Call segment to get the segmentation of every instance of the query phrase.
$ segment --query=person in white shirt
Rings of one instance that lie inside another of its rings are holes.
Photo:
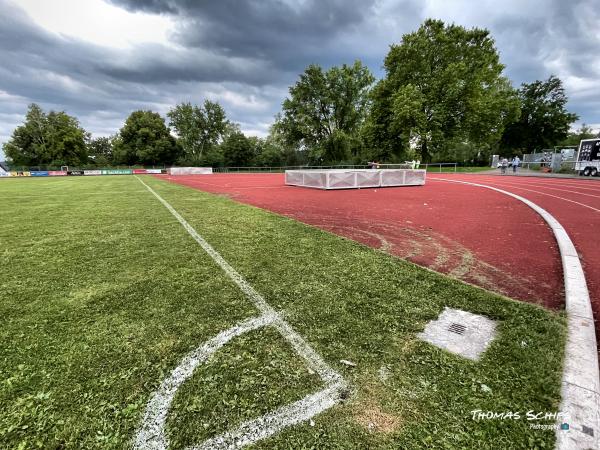
[[[520,158],[517,156],[515,156],[512,161],[512,165],[513,173],[516,173],[517,171],[517,169],[520,164]]]

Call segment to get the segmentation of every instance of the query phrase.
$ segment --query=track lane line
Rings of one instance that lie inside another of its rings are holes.
[[[552,185],[545,185],[533,184],[529,183],[525,185],[541,189],[546,189],[553,190],[561,192],[570,193],[574,194],[587,196],[600,199],[600,195],[598,195],[572,190],[561,188],[552,187]],[[524,185],[513,181],[504,180],[500,181],[483,181],[485,182],[498,185],[498,184],[514,186],[515,187],[521,187]],[[600,194],[600,191],[597,192]]]
[[[484,179],[487,182],[499,179],[514,180],[514,182],[518,182],[524,185],[529,185],[538,184],[546,186],[561,186],[589,190],[596,192],[600,192],[600,182],[581,181],[575,180],[571,183],[567,183],[560,179],[543,179],[539,177],[535,180],[531,180],[535,177],[508,176],[490,175],[472,175],[480,181]],[[598,185],[594,185],[595,182]]]
[[[519,189],[555,198],[575,204],[592,210],[596,212],[600,213],[600,209],[592,207],[592,206],[572,200],[562,197],[530,189],[519,187],[515,187],[515,189]],[[489,187],[491,186],[481,185],[475,183],[463,181],[444,179],[442,178],[430,177],[431,180],[438,181],[447,181],[475,185],[483,187]],[[494,184],[498,184],[495,181]],[[492,183],[491,181],[487,183]]]

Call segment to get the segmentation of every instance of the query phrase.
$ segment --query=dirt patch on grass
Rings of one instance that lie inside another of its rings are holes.
[[[370,401],[368,402],[360,402],[354,407],[353,414],[356,422],[369,431],[375,433],[391,433],[399,429],[401,422],[400,418],[388,413],[384,412],[378,404],[374,401]]]

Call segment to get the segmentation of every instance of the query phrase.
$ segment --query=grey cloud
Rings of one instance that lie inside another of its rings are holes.
[[[298,1],[290,0],[240,1],[110,0],[113,4],[129,10],[169,16],[175,25],[170,37],[173,45],[139,43],[128,49],[102,47],[76,38],[48,32],[34,23],[13,1],[0,0],[0,144],[21,120],[28,103],[37,102],[46,108],[61,109],[78,116],[85,127],[96,134],[109,134],[117,130],[133,109],[153,109],[163,114],[180,100],[200,103],[206,98],[221,101],[232,119],[242,124],[243,129],[266,131],[287,92],[288,87],[308,64],[335,65],[361,59],[378,75],[390,44],[399,42],[403,34],[415,30],[427,16],[463,25],[489,28],[495,39],[508,75],[516,85],[555,74],[563,78],[570,99],[569,107],[588,123],[600,123],[600,65],[594,64],[600,51],[600,37],[594,33],[600,14],[593,0],[521,2],[517,0],[481,0],[476,4],[469,0],[451,2],[411,0],[314,0]]]
[[[207,49],[226,55],[270,61],[280,69],[294,71],[302,70],[308,62],[327,64],[331,61],[332,53],[344,53],[345,47],[335,40],[345,30],[359,28],[371,14],[376,1],[346,0],[311,0],[300,2],[275,0],[255,1],[242,1],[230,0],[197,2],[192,0],[179,2],[165,1],[112,0],[116,4],[122,5],[133,11],[146,11],[173,15],[178,18],[179,25],[172,38],[184,47]]]

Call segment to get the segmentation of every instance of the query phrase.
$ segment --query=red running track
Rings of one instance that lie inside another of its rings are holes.
[[[482,175],[456,175],[451,177],[436,176],[430,177],[430,181],[440,178],[454,179],[488,185],[512,192],[530,200],[543,208],[555,217],[564,227],[574,243],[580,257],[586,278],[595,319],[596,336],[600,339],[600,225],[600,182],[592,178],[570,179]],[[447,184],[442,181],[432,181],[436,183]]]
[[[465,281],[511,297],[540,304],[550,308],[561,308],[564,302],[564,291],[560,258],[553,234],[539,215],[521,202],[491,190],[441,181],[430,175],[425,186],[373,189],[331,191],[285,186],[283,174],[214,174],[209,176],[160,176],[171,181],[208,192],[226,195],[238,201],[269,210],[363,243]],[[461,180],[484,183],[489,180],[506,181],[497,177],[453,176]],[[555,201],[551,196],[539,205],[556,214],[547,204]],[[571,232],[568,221],[556,213],[557,219]],[[531,181],[514,177],[510,182],[527,183]],[[567,214],[572,205],[561,205]],[[514,190],[519,194],[529,198],[527,192]],[[590,221],[591,211],[585,210],[584,214]],[[595,273],[596,280],[600,280],[600,273]],[[511,190],[506,186],[497,186]]]

